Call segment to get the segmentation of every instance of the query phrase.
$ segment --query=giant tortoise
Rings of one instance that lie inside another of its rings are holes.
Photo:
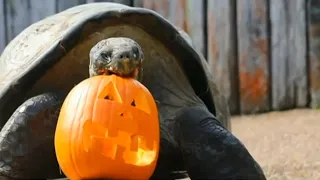
[[[265,179],[262,169],[239,140],[230,133],[230,119],[226,101],[217,89],[203,56],[194,50],[191,40],[186,33],[176,27],[154,11],[142,8],[136,8],[114,3],[93,3],[74,7],[44,19],[31,25],[23,31],[7,45],[0,58],[0,121],[2,129],[0,139],[0,174],[4,177],[22,179],[39,179],[64,177],[59,170],[54,150],[54,133],[60,106],[68,92],[78,83],[86,78],[103,73],[112,73],[122,76],[132,76],[138,78],[150,91],[156,100],[160,115],[161,133],[161,145],[158,163],[152,179],[174,179],[177,173],[185,170],[191,179],[206,178],[223,179],[230,178]]]

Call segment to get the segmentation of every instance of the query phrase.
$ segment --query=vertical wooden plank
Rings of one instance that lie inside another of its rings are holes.
[[[0,56],[2,52],[6,45],[6,29],[5,16],[4,7],[5,9],[4,4],[4,0],[0,0]]]
[[[140,0],[140,5],[143,5],[140,7],[142,7],[156,11],[158,13],[165,18],[172,22],[171,18],[170,20],[169,18],[170,8],[172,1],[168,0]]]
[[[85,2],[89,3],[98,2],[113,2],[127,5],[131,5],[131,0],[88,0]]]
[[[270,93],[269,82],[269,65],[268,61],[269,57],[267,21],[267,0],[237,0],[237,7],[238,53],[239,61],[240,105],[241,113],[252,113],[268,111],[270,108],[269,91]]]
[[[143,2],[144,4],[143,0],[132,0],[133,2],[133,6],[136,7],[143,7]],[[149,0],[151,1],[153,0]]]
[[[176,0],[174,1],[168,1],[170,2],[169,7],[169,12],[168,17],[169,21],[176,25],[178,27],[182,29],[188,33],[189,34],[187,31],[189,30],[187,29],[186,28],[186,0]],[[159,2],[161,1],[157,1],[155,2]]]
[[[157,12],[172,23],[177,27],[186,31],[192,40],[193,45],[198,52],[203,53],[205,57],[205,48],[204,41],[205,43],[204,30],[204,12],[205,10],[203,0],[196,1],[192,0],[176,0],[172,1],[168,0],[135,0],[134,5],[137,6],[147,8],[153,10]]]
[[[236,40],[235,33],[236,35],[234,16],[235,4],[235,0],[208,0],[208,9],[207,13],[208,19],[208,62],[212,71],[220,91],[224,93],[225,96],[228,101],[230,111],[232,114],[239,113],[238,94],[239,89],[238,84],[237,71],[238,73],[236,54]]]
[[[308,104],[308,75],[307,68],[308,70],[307,64],[308,66],[307,59],[307,39],[306,4],[306,0],[288,0],[289,6],[290,14],[289,12],[290,20],[290,26],[289,28],[291,31],[289,35],[289,44],[293,45],[289,52],[289,60],[292,60],[291,65],[293,66],[290,70],[290,77],[294,79],[295,107],[301,108],[302,107],[306,107]]]
[[[192,0],[186,0],[186,5],[185,10],[186,8],[185,16],[186,16],[183,29],[187,32],[192,40],[195,49],[206,57],[205,50],[205,45],[204,24],[204,17],[206,14],[206,9],[205,9],[203,0],[196,0],[198,1]]]
[[[306,32],[305,1],[299,0],[270,0],[270,9],[271,29],[272,35],[271,39],[272,45],[272,58],[271,56],[272,66],[272,109],[277,110],[290,109],[296,107],[303,107],[307,105],[307,94],[306,49]]]
[[[308,7],[308,17],[309,21],[308,25],[309,31],[308,36],[309,50],[308,55],[309,53],[309,71],[310,69],[309,76],[310,86],[311,100],[311,104],[310,104],[312,108],[320,108],[320,1],[318,0],[309,0]]]
[[[28,0],[6,0],[5,3],[6,12],[5,16],[6,18],[7,26],[6,28],[8,41],[12,40],[12,39],[28,26],[29,26],[31,22],[30,17],[30,7],[29,5],[30,1]]]
[[[63,11],[67,9],[78,5],[86,3],[85,2],[85,0],[55,0],[56,2],[56,7],[57,7],[56,11],[59,12]]]
[[[30,0],[30,9],[31,23],[33,23],[43,19],[48,16],[55,14],[56,10],[56,1],[54,0],[40,0],[42,1],[36,0]]]

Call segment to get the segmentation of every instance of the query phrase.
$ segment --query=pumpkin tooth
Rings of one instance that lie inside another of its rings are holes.
[[[118,130],[111,128],[110,127],[107,131],[106,135],[109,137],[118,137]]]
[[[134,151],[137,152],[138,151],[139,143],[138,145],[139,141],[139,137],[140,136],[134,135],[131,136],[130,151]]]
[[[126,148],[121,146],[117,146],[117,149],[116,150],[114,159],[119,161],[123,161],[124,159],[124,155],[126,151]]]
[[[110,158],[114,160],[115,159],[118,148],[118,146],[114,144],[113,144],[112,140],[108,139],[104,139],[103,142],[104,140],[103,146],[103,150],[99,152],[103,155]]]
[[[146,148],[149,150],[154,150],[156,148],[155,145],[155,141],[150,139],[147,139],[146,142]]]

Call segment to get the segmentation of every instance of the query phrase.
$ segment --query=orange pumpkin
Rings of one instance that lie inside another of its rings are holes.
[[[60,166],[65,175],[72,180],[81,179],[99,179],[103,178],[128,179],[149,179],[155,168],[158,157],[160,136],[159,127],[158,111],[154,100],[150,92],[142,84],[135,80],[123,78],[113,75],[107,76],[103,75],[89,78],[81,82],[70,91],[65,100],[61,109],[55,133],[55,147],[57,159]]]

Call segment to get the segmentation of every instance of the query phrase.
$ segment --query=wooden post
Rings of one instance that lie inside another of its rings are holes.
[[[203,0],[196,1],[192,0],[135,0],[134,4],[135,6],[147,8],[155,11],[171,22],[171,23],[187,32],[191,39],[194,47],[197,51],[205,56],[205,43],[204,26],[204,22],[205,10],[203,4]]]
[[[269,59],[268,31],[267,20],[267,0],[237,0],[237,6],[238,52],[239,68],[240,90],[240,105],[241,113],[251,113],[262,112],[270,110],[269,65],[268,59]]]
[[[185,20],[183,29],[188,33],[191,38],[192,39],[194,48],[200,53],[202,53],[206,58],[205,40],[206,36],[205,38],[204,29],[204,23],[206,23],[204,20],[204,16],[206,16],[206,7],[205,9],[203,0],[186,0],[185,5],[186,5],[185,9]]]
[[[234,16],[235,10],[235,0],[208,0],[208,9],[207,13],[208,21],[207,28],[208,26],[208,61],[210,68],[219,88],[220,92],[223,93],[228,101],[230,112],[233,114],[239,113],[239,105],[238,92],[239,92],[237,59],[236,50],[236,24]]]
[[[30,0],[30,9],[31,23],[33,23],[43,19],[50,15],[52,15],[56,13],[56,1],[54,0],[40,0],[42,1],[36,0]]]
[[[83,4],[87,1],[83,0],[56,0],[57,5],[55,6],[57,7],[56,11],[59,12],[63,11],[74,6],[81,5],[79,4]]]
[[[291,109],[297,107],[305,107],[307,104],[307,96],[308,92],[307,81],[307,71],[306,48],[307,44],[306,39],[306,30],[305,1],[299,0],[270,0],[270,14],[272,38],[271,37],[272,45],[272,71],[272,108],[275,110]]]
[[[1,24],[0,29],[0,56],[2,52],[6,45],[6,38],[7,40],[6,33],[6,29],[5,16],[4,7],[5,9],[4,0],[0,0],[0,26]]]
[[[318,0],[309,0],[308,9],[308,16],[309,21],[308,25],[309,29],[308,39],[309,45],[309,70],[310,68],[309,76],[311,95],[311,104],[310,104],[312,108],[320,108],[320,1]]]
[[[113,2],[122,4],[129,5],[131,4],[131,0],[87,0],[87,3],[100,2]]]
[[[29,5],[30,1],[28,0],[7,0],[5,6],[5,12],[6,12],[5,16],[7,24],[6,29],[8,42],[12,40],[15,37],[22,31],[27,27],[29,26],[31,22],[30,13],[30,7]]]

